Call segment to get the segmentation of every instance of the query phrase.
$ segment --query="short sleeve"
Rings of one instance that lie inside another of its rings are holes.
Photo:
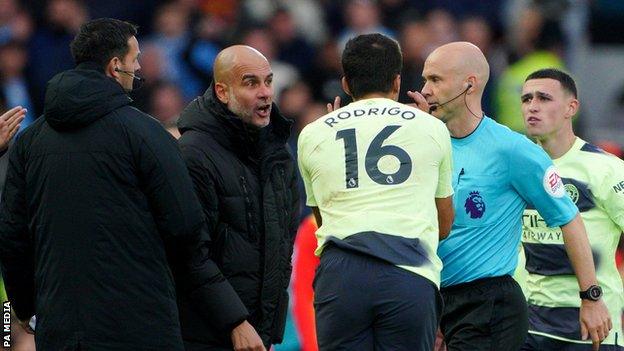
[[[606,174],[601,187],[598,191],[602,205],[609,216],[620,229],[622,231],[624,231],[624,162],[618,159]]]
[[[306,205],[310,207],[317,207],[317,203],[314,195],[309,169],[307,165],[309,161],[309,153],[306,149],[306,137],[307,133],[305,127],[304,130],[300,133],[298,141],[298,153],[298,164],[302,180],[304,184],[306,195]]]
[[[453,195],[452,180],[452,149],[448,130],[444,127],[440,134],[439,140],[442,150],[442,159],[440,164],[438,182],[435,197],[438,198],[446,198]]]
[[[523,137],[516,142],[509,155],[509,162],[511,183],[521,197],[528,203],[533,205],[544,219],[549,227],[555,227],[567,224],[577,215],[578,210],[567,194],[560,176],[548,155],[540,147]]]

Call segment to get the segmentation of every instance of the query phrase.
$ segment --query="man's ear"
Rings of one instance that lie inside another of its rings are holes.
[[[347,82],[346,77],[343,76],[341,80],[341,83],[343,91],[349,96],[353,98],[352,93],[351,95],[350,89]]]
[[[399,74],[397,74],[393,82],[393,93],[397,95],[397,97],[400,91],[401,81],[401,75]]]
[[[121,59],[120,61],[118,57],[112,57],[105,68],[104,74],[108,76],[119,80],[120,72],[116,71],[116,69],[121,69]]]
[[[571,99],[568,103],[568,107],[565,118],[571,118],[576,115],[578,111],[580,106],[580,101],[579,103],[578,99]]]
[[[221,82],[217,82],[219,83],[215,83],[214,87],[215,91],[215,94],[219,100],[220,101],[225,104],[229,103],[229,99],[228,88],[226,84]]]
[[[476,91],[477,81],[477,77],[475,76],[469,76],[467,80],[466,90],[466,94],[470,94]]]

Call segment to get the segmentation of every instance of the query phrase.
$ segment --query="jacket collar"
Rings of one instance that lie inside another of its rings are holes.
[[[188,130],[195,130],[208,132],[221,144],[229,149],[233,149],[246,154],[256,154],[259,148],[268,143],[285,144],[289,138],[293,122],[285,118],[279,111],[277,106],[274,102],[272,106],[269,125],[261,129],[257,130],[245,123],[222,103],[216,96],[213,83],[204,94],[196,99],[196,104],[190,104],[195,107],[197,113],[189,113],[185,117],[184,113],[179,123],[179,127],[182,134]]]

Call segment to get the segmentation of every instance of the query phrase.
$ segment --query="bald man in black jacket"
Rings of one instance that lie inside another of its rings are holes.
[[[204,94],[191,102],[181,114],[179,128],[182,135],[178,141],[204,211],[213,240],[210,248],[212,257],[236,292],[248,311],[246,318],[233,325],[222,320],[206,320],[199,315],[185,294],[180,294],[180,309],[182,332],[187,351],[237,349],[237,330],[243,327],[254,340],[262,339],[260,345],[254,344],[254,351],[282,342],[289,297],[287,291],[290,279],[293,244],[298,225],[299,209],[295,162],[286,145],[292,122],[282,116],[273,102],[272,72],[269,63],[261,53],[248,46],[236,45],[225,49],[217,56],[214,66],[214,82]]]

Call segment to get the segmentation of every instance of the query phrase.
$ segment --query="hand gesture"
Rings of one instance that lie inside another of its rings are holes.
[[[426,100],[422,94],[416,91],[407,91],[407,95],[413,99],[415,103],[413,104],[408,104],[408,105],[419,109],[424,112],[429,113],[429,108],[430,108],[429,104]]]
[[[245,321],[232,330],[231,334],[231,338],[233,345],[235,351],[266,351],[260,337],[255,330],[251,324]]]
[[[20,106],[16,106],[6,112],[0,116],[0,152],[6,149],[10,141],[15,134],[19,129],[21,123],[25,117],[27,110]]]
[[[340,96],[336,96],[334,100],[333,105],[330,103],[327,104],[327,112],[329,113],[334,111],[340,108],[341,103],[341,99]]]
[[[593,350],[598,351],[601,342],[607,337],[609,332],[612,328],[612,322],[608,311],[602,299],[596,301],[582,300],[580,311],[581,336],[584,341],[591,337],[593,345]]]

